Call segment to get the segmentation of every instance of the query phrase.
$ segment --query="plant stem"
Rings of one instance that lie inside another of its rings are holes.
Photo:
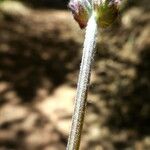
[[[95,45],[96,45],[97,26],[94,13],[93,13],[88,22],[86,30],[84,45],[82,59],[80,69],[79,77],[77,87],[77,93],[75,101],[75,105],[74,112],[72,119],[72,124],[67,146],[66,150],[79,150],[81,134],[84,120],[84,116],[86,107],[87,95],[90,78],[91,70],[91,66],[94,54]]]

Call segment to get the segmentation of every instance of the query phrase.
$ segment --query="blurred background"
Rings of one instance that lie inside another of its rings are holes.
[[[71,123],[71,117],[73,110],[73,105],[76,89],[76,85],[79,69],[82,51],[82,45],[84,37],[84,31],[80,30],[67,7],[67,0],[28,0],[12,1],[0,0],[0,150],[65,150],[66,145]],[[111,27],[105,30],[100,31],[96,51],[95,62],[93,65],[91,84],[89,91],[88,101],[85,121],[81,145],[81,150],[150,150],[150,48],[150,17],[149,12],[150,8],[150,4],[149,0],[131,0],[126,5],[120,15],[120,19]]]

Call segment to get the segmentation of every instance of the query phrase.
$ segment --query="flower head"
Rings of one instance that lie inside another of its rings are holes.
[[[70,8],[73,14],[74,18],[78,23],[81,28],[85,28],[87,24],[88,20],[92,13],[93,11],[95,14],[96,20],[98,24],[101,28],[105,28],[109,26],[115,21],[118,16],[119,12],[119,6],[121,2],[121,0],[70,0],[69,4],[69,8]]]

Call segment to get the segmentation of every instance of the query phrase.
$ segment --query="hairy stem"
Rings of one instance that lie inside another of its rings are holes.
[[[88,22],[86,30],[84,45],[82,59],[81,63],[79,76],[77,88],[77,93],[75,101],[75,105],[74,112],[72,119],[72,124],[70,133],[68,141],[67,149],[65,150],[78,150],[80,145],[80,141],[83,123],[84,121],[85,108],[86,108],[87,94],[90,78],[92,59],[93,60],[94,51],[96,43],[97,28],[97,24],[96,22],[94,13],[93,13]]]

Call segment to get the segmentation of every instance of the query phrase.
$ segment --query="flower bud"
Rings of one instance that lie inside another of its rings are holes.
[[[113,24],[118,16],[119,12],[119,6],[121,2],[121,0],[70,0],[69,5],[68,5],[71,10],[75,20],[76,20],[81,28],[81,29],[86,27],[88,21],[93,11],[95,14],[96,20],[99,27],[104,28],[106,28]]]
[[[101,28],[106,28],[113,24],[117,18],[119,13],[119,10],[120,0],[95,0],[93,4],[94,6],[94,10],[96,15],[96,19],[98,24]]]
[[[89,1],[90,0],[70,0],[69,4],[68,5],[71,10],[75,20],[76,20],[81,28],[85,28],[87,24],[89,18],[92,10],[91,5]]]

